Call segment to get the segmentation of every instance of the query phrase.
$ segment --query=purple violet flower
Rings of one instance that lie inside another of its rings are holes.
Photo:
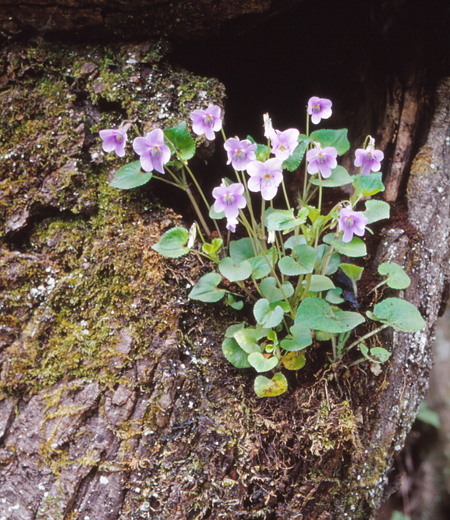
[[[368,175],[371,171],[376,172],[380,171],[381,166],[380,162],[383,160],[384,156],[383,152],[379,150],[374,150],[374,139],[370,138],[369,144],[366,149],[357,149],[355,153],[355,158],[354,165],[358,167],[362,167],[361,171],[362,175]]]
[[[246,205],[246,200],[243,195],[244,191],[244,186],[240,183],[234,183],[228,186],[227,187],[223,181],[220,186],[215,188],[212,193],[216,200],[214,204],[214,209],[217,213],[224,212],[227,219],[236,219],[239,213],[239,209],[243,209]]]
[[[251,161],[256,160],[255,152],[257,148],[257,144],[252,144],[250,140],[246,139],[241,141],[237,138],[230,138],[224,143],[224,147],[228,155],[228,160],[227,164],[231,163],[234,169],[240,171],[245,170],[247,166]]]
[[[247,167],[247,171],[250,176],[248,183],[248,190],[255,192],[261,192],[261,195],[264,200],[272,200],[276,194],[279,184],[283,181],[282,168],[282,161],[277,158],[272,158],[265,162],[255,161],[251,162]]]
[[[138,137],[133,140],[133,149],[140,157],[140,161],[142,169],[147,172],[151,171],[154,169],[164,175],[164,165],[170,160],[171,154],[169,147],[164,144],[164,132],[160,129],[155,129],[144,137]]]
[[[236,225],[238,224],[238,220],[235,218],[228,218],[227,221],[226,229],[232,232],[233,234],[236,230]]]
[[[307,168],[308,173],[313,174],[320,172],[323,178],[327,178],[331,176],[331,170],[337,167],[337,162],[337,150],[333,147],[327,147],[322,150],[319,146],[308,151],[306,155],[306,159],[309,164]]]
[[[368,219],[363,213],[354,211],[349,207],[340,210],[339,227],[339,231],[344,231],[342,238],[343,243],[347,243],[351,241],[353,237],[353,234],[360,236],[363,236],[365,231],[365,227],[368,223]]]
[[[294,153],[294,151],[298,144],[299,130],[292,128],[282,132],[278,130],[274,130],[270,136],[272,147],[272,151],[279,160],[285,161],[290,156]]]
[[[119,157],[123,157],[125,154],[125,146],[127,139],[127,132],[131,125],[130,123],[123,124],[123,122],[118,129],[110,129],[100,130],[99,134],[102,140],[102,146],[103,150],[107,153],[114,151]]]
[[[197,135],[205,135],[208,140],[215,140],[215,132],[219,131],[222,128],[221,111],[220,107],[211,104],[206,110],[196,109],[189,115],[193,123],[192,128]]]
[[[316,124],[320,123],[321,119],[326,119],[330,117],[332,113],[331,107],[332,103],[330,100],[314,96],[309,99],[307,111],[311,115],[311,119],[312,123]]]

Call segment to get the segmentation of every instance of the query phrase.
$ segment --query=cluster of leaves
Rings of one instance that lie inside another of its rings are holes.
[[[405,332],[417,332],[425,323],[416,308],[405,300],[395,297],[385,299],[366,312],[366,318],[378,323],[377,327],[353,342],[348,341],[353,330],[367,321],[361,312],[342,310],[342,289],[334,285],[333,276],[340,268],[351,281],[355,294],[363,269],[341,259],[364,257],[367,253],[364,241],[355,235],[350,242],[344,242],[341,233],[335,231],[342,203],[335,206],[327,215],[323,215],[320,208],[311,204],[312,197],[318,190],[320,202],[323,190],[350,184],[355,188],[350,201],[353,208],[364,197],[370,197],[385,190],[380,173],[352,176],[341,166],[336,166],[328,178],[321,178],[320,174],[311,176],[297,208],[276,209],[272,206],[262,212],[261,221],[253,226],[254,231],[245,238],[224,242],[223,238],[214,238],[210,244],[200,235],[203,242],[201,253],[217,266],[217,271],[202,276],[189,295],[191,299],[209,303],[223,300],[234,309],[242,309],[245,299],[253,301],[254,326],[243,322],[228,327],[222,346],[223,353],[227,360],[237,368],[254,368],[258,374],[253,385],[259,397],[280,395],[287,390],[287,381],[282,370],[299,370],[306,364],[304,352],[315,340],[332,342],[332,361],[336,361],[357,345],[363,357],[357,363],[367,361],[380,364],[389,358],[390,352],[382,347],[368,348],[365,343],[369,337],[388,327]],[[195,153],[195,143],[184,122],[163,132],[174,157],[167,165],[179,173],[169,171],[180,187],[189,193],[186,171],[193,177],[187,162]],[[283,164],[283,169],[293,171],[299,168],[311,143],[319,143],[322,148],[334,146],[340,156],[349,149],[347,130],[318,130],[309,135],[299,135],[296,150]],[[177,226],[165,233],[154,249],[165,257],[177,258],[190,252],[193,247],[189,231]],[[139,186],[151,180],[152,172],[142,172],[137,161],[119,169],[110,185],[123,189]],[[408,275],[396,263],[384,263],[379,266],[379,274],[385,278],[379,285],[385,284],[395,290],[405,289],[411,283]],[[389,217],[389,204],[379,200],[366,200],[363,214],[367,219],[368,225]],[[270,155],[270,145],[257,144],[256,159],[264,161]],[[225,217],[208,207],[209,213],[218,230],[216,220]],[[231,292],[230,283],[239,288]],[[261,374],[273,373],[271,379]],[[223,278],[231,282],[224,287]],[[247,202],[250,207],[249,194],[247,190]],[[271,245],[265,238],[271,236]]]

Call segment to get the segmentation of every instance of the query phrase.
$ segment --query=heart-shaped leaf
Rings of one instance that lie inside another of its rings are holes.
[[[276,278],[270,277],[263,280],[260,285],[260,288],[263,295],[269,302],[274,302],[282,300],[288,298],[294,294],[294,288],[290,282],[284,282],[282,285],[282,290],[277,287],[277,283]]]
[[[244,238],[239,240],[235,240],[230,243],[229,250],[229,254],[231,259],[235,265],[239,265],[245,260],[252,258],[256,256],[254,251],[252,242],[250,238]]]
[[[338,155],[342,155],[350,148],[350,144],[347,137],[347,129],[332,130],[324,129],[320,129],[322,130],[317,130],[311,133],[310,137],[312,141],[316,141],[320,143],[323,148],[330,146],[335,147],[338,153]]]
[[[364,268],[352,264],[342,263],[339,266],[347,277],[354,282],[358,281],[361,278]]]
[[[388,277],[384,282],[390,287],[398,290],[405,289],[410,286],[411,281],[410,277],[406,274],[402,267],[397,264],[393,262],[386,262],[381,264],[378,268],[379,274]]]
[[[397,298],[388,298],[375,305],[373,313],[369,311],[367,313],[368,317],[387,324],[398,330],[405,332],[417,332],[425,327],[425,322],[417,309],[410,303],[404,300]]]
[[[370,349],[370,356],[368,349],[365,344],[360,344],[359,347],[361,352],[365,358],[374,363],[382,363],[388,360],[390,356],[390,352],[381,347],[375,347]]]
[[[248,355],[248,361],[255,370],[260,373],[269,371],[276,367],[278,363],[277,357],[273,356],[269,358],[264,357],[260,352],[255,352]]]
[[[243,329],[237,330],[233,336],[241,348],[248,354],[255,352],[260,352],[261,350],[258,343],[259,339],[265,336],[264,332],[260,330],[256,330],[255,328],[247,328]]]
[[[141,169],[140,161],[135,161],[119,168],[115,174],[113,180],[108,184],[113,187],[120,189],[131,189],[147,183],[152,177],[152,172],[143,172]]]
[[[182,160],[188,160],[194,156],[196,147],[195,146],[195,141],[187,130],[186,124],[185,120],[175,127],[168,129],[164,130],[164,134],[173,144],[177,150]],[[172,150],[172,152],[174,151],[171,144],[167,143]]]
[[[285,231],[293,229],[297,226],[301,225],[306,221],[308,214],[308,208],[302,208],[299,213],[297,217],[293,217],[294,209],[286,210],[268,210],[266,221],[266,226],[269,231]]]
[[[225,338],[222,344],[222,351],[225,357],[231,364],[237,368],[248,368],[251,366],[247,359],[248,355],[239,345],[234,338]]]
[[[382,181],[382,173],[372,173],[366,176],[361,176],[358,189],[358,193],[365,197],[374,195],[385,190],[384,185]],[[358,175],[353,176],[353,177],[353,183],[356,189]]]
[[[389,219],[390,215],[390,208],[389,204],[383,201],[375,200],[367,200],[365,206],[366,204],[366,210],[364,214],[368,219],[368,224],[371,224],[380,220]]]
[[[323,242],[330,245],[332,244],[338,252],[346,256],[351,257],[359,257],[366,256],[367,252],[366,246],[364,242],[358,237],[354,235],[350,242],[346,243],[342,242],[342,237],[335,239],[335,235],[332,233],[323,236]]]
[[[189,232],[185,229],[180,227],[176,227],[165,232],[157,244],[156,244],[151,248],[164,256],[172,258],[176,258],[187,254],[190,250],[189,248],[184,246],[189,237]]]
[[[219,266],[219,270],[223,276],[231,282],[242,281],[250,277],[252,271],[252,267],[249,261],[247,260],[242,261],[241,263],[237,268],[233,263],[230,257],[225,257],[220,261]]]
[[[319,292],[328,290],[336,288],[331,279],[325,276],[321,275],[312,275],[310,284],[309,289],[310,292]],[[306,287],[307,283],[307,279],[302,282],[302,287]]]
[[[222,278],[220,274],[216,273],[208,273],[200,278],[198,283],[191,291],[189,295],[190,299],[198,300],[204,302],[216,302],[223,298],[226,292],[225,290],[217,288],[217,285],[221,282]]]
[[[283,308],[278,305],[272,309],[268,300],[266,299],[261,299],[256,302],[253,311],[256,320],[259,324],[265,328],[272,328],[277,326],[282,321],[284,314]]]
[[[285,368],[289,370],[297,370],[302,369],[306,362],[306,359],[303,353],[299,352],[290,352],[284,356],[282,362]]]
[[[280,373],[278,373],[273,376],[272,381],[264,376],[257,376],[254,383],[254,388],[255,392],[258,397],[266,397],[277,396],[282,394],[287,391],[288,386],[287,381],[284,375]]]
[[[312,337],[310,329],[298,323],[290,327],[290,335],[285,338],[280,344],[283,349],[287,351],[294,352],[302,350],[312,344]]]

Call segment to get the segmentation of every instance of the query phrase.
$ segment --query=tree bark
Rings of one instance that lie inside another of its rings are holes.
[[[308,361],[314,369],[289,379],[289,393],[277,398],[259,400],[254,396],[251,371],[236,371],[223,357],[220,347],[225,327],[237,319],[234,313],[188,301],[189,289],[208,267],[197,258],[163,259],[150,248],[181,217],[154,202],[151,187],[121,193],[106,184],[122,161],[102,154],[97,131],[125,119],[148,122],[147,129],[172,125],[206,102],[223,105],[224,89],[218,82],[171,69],[164,60],[164,43],[148,42],[138,45],[53,45],[42,40],[34,44],[10,44],[2,49],[0,67],[2,137],[0,141],[1,168],[0,349],[0,518],[16,520],[53,519],[172,519],[261,518],[285,520],[372,519],[381,501],[392,491],[387,479],[393,456],[400,450],[425,392],[432,363],[431,340],[441,304],[448,294],[450,79],[444,79],[433,93],[415,75],[387,94],[377,138],[392,150],[385,198],[392,203],[394,218],[381,229],[381,242],[368,270],[387,260],[403,264],[413,281],[403,296],[419,308],[428,325],[417,334],[385,333],[379,340],[393,353],[387,367],[323,368],[327,356],[318,344],[310,350]],[[429,130],[423,139],[423,112],[434,106]],[[200,152],[206,156],[212,151],[203,142]],[[424,144],[415,153],[419,133]],[[407,184],[407,207],[402,195]]]

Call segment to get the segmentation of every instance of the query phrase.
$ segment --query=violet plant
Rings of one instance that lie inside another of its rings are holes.
[[[315,342],[327,342],[332,346],[328,356],[331,363],[336,363],[353,348],[358,347],[362,356],[352,364],[364,362],[381,363],[388,360],[390,353],[386,347],[371,346],[371,338],[387,327],[410,333],[423,329],[425,323],[417,309],[410,303],[398,297],[387,297],[364,314],[378,326],[368,325],[362,312],[348,309],[340,287],[335,285],[333,276],[340,268],[350,280],[355,294],[364,268],[341,260],[364,257],[368,251],[362,238],[371,224],[389,218],[389,206],[386,202],[369,198],[385,190],[380,171],[383,152],[375,149],[375,141],[369,136],[361,149],[356,150],[354,163],[360,174],[352,176],[338,163],[338,158],[350,149],[346,129],[336,130],[319,129],[309,133],[309,123],[318,124],[332,115],[331,100],[313,97],[308,102],[305,135],[295,129],[275,130],[268,115],[264,115],[264,133],[268,143],[258,144],[250,136],[242,140],[237,137],[227,139],[223,130],[220,107],[215,106],[191,112],[192,129],[195,134],[212,141],[221,131],[230,171],[234,171],[234,181],[226,178],[212,192],[213,201],[205,196],[188,162],[195,154],[196,145],[184,122],[166,130],[156,129],[133,140],[133,149],[141,158],[120,168],[109,185],[122,189],[136,188],[155,178],[181,189],[188,194],[201,225],[194,224],[190,231],[180,226],[166,231],[153,249],[166,257],[177,258],[194,251],[209,259],[214,269],[201,277],[189,295],[190,299],[208,303],[221,301],[239,311],[245,303],[253,305],[254,323],[241,322],[228,326],[221,348],[227,360],[237,368],[254,368],[258,374],[254,383],[255,392],[259,397],[281,395],[289,386],[283,370],[300,370],[306,363],[304,351]],[[398,264],[386,262],[379,266],[379,274],[386,277],[376,288],[384,284],[397,291],[409,287],[410,278]],[[130,124],[125,122],[117,129],[102,130],[103,149],[123,157]],[[294,206],[289,200],[284,183],[284,174],[304,168],[303,189]],[[326,213],[321,203],[327,191],[345,185],[353,186],[353,194],[346,200],[338,202]],[[274,208],[274,200],[281,187],[284,209]],[[192,184],[200,195],[204,206],[203,212],[191,191]],[[231,239],[239,225],[245,238]],[[355,329],[364,325],[367,332],[360,337]],[[200,250],[195,248],[196,231],[202,243]],[[259,204],[254,204],[251,193],[258,194]],[[211,239],[211,222],[218,236]],[[261,374],[272,373],[271,379]],[[223,279],[229,280],[224,288]]]

